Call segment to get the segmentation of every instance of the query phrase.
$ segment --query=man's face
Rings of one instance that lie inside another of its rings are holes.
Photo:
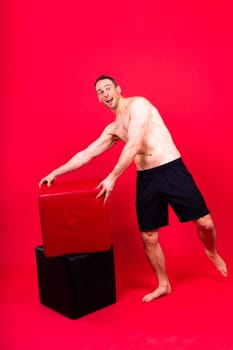
[[[98,81],[96,85],[96,91],[99,102],[105,104],[108,108],[113,109],[113,110],[117,108],[120,97],[121,90],[119,86],[115,87],[115,86],[111,80],[107,79],[103,79],[103,80]]]

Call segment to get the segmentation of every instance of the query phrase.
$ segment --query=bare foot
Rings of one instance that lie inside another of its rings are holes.
[[[214,254],[207,250],[205,250],[206,255],[208,256],[215,266],[220,272],[224,277],[227,277],[227,268],[226,264],[222,258],[216,253],[217,254]]]
[[[154,300],[155,299],[159,298],[159,297],[167,295],[171,293],[171,287],[169,283],[168,285],[160,286],[151,293],[147,294],[143,297],[142,302],[150,302]]]

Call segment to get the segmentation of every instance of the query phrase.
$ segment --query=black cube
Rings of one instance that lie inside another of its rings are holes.
[[[116,302],[116,291],[114,261],[114,254],[112,246],[108,251],[85,254],[75,254],[56,257],[45,257],[43,246],[36,246],[36,257],[40,300],[42,304],[72,319],[76,319],[80,317],[110,305]]]

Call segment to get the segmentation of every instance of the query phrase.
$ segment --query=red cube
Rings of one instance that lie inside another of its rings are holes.
[[[103,198],[96,199],[99,189],[96,188],[100,181],[98,180],[81,180],[77,181],[61,182],[57,181],[49,187],[46,184],[41,187],[39,195],[39,208],[44,249],[44,253],[46,257],[59,256],[68,254],[87,253],[110,250],[110,243],[106,205],[103,204]]]

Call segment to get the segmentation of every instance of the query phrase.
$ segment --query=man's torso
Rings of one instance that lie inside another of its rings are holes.
[[[180,154],[176,147],[168,130],[156,108],[147,100],[144,99],[147,105],[147,110],[142,109],[138,112],[143,113],[147,113],[146,124],[146,128],[143,137],[140,150],[135,158],[135,163],[138,170],[142,170],[152,168],[171,161],[180,157]],[[131,118],[130,110],[133,102],[142,97],[125,98],[126,102],[125,107],[122,113],[118,115],[115,121],[112,125],[111,131],[114,136],[126,143],[128,140],[128,131]]]

